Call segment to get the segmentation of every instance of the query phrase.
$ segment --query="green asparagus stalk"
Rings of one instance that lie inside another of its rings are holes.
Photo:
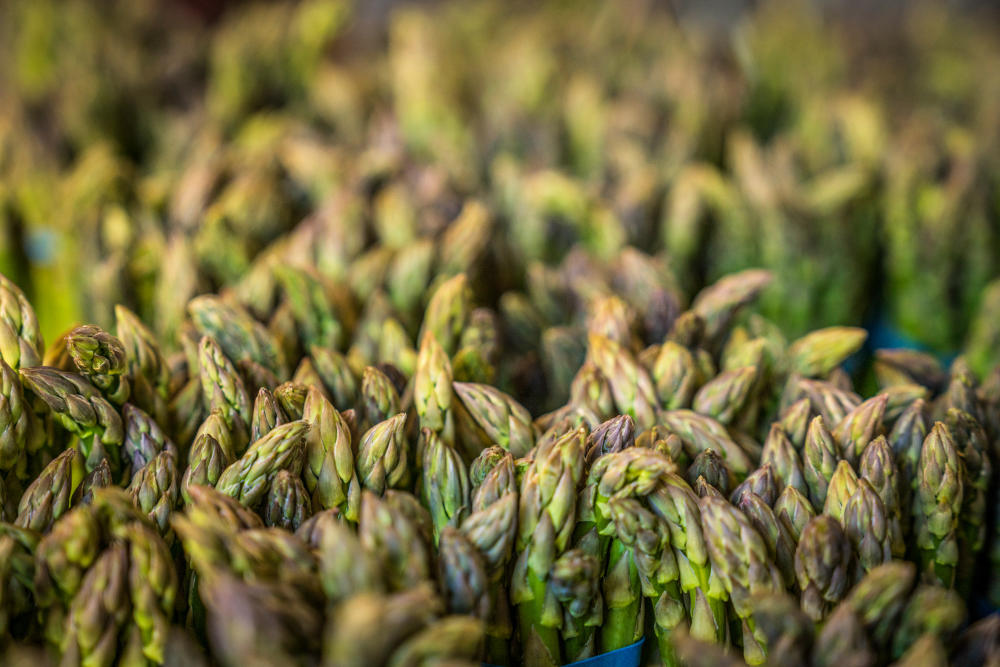
[[[699,477],[703,477],[706,482],[714,487],[722,494],[728,494],[730,490],[729,473],[722,458],[712,449],[706,449],[697,455],[687,471],[687,479],[692,485]]]
[[[128,379],[132,389],[132,402],[161,422],[167,418],[166,405],[169,394],[169,369],[158,342],[153,334],[131,310],[119,304],[115,306],[116,335],[125,348]]]
[[[956,574],[956,587],[967,596],[970,594],[977,556],[983,549],[986,538],[986,515],[987,495],[993,474],[986,432],[977,420],[968,413],[951,407],[946,414],[946,422],[954,438],[962,463],[964,492],[959,518],[959,561]]]
[[[420,480],[421,496],[430,513],[434,527],[434,537],[437,542],[445,527],[458,527],[469,511],[470,499],[470,486],[466,466],[456,451],[450,447],[434,432],[425,428],[422,433],[424,444],[422,475]]]
[[[216,439],[209,434],[205,433],[196,437],[189,453],[188,466],[183,475],[181,482],[181,493],[186,503],[192,503],[190,488],[197,485],[215,486],[225,468],[232,463]]]
[[[850,464],[845,460],[841,460],[837,465],[836,469],[830,481],[826,498],[823,508],[823,513],[834,518],[843,524],[845,507],[848,501],[858,489],[858,478]]]
[[[409,447],[404,434],[405,414],[401,413],[374,426],[363,435],[357,448],[355,466],[361,486],[381,495],[387,488],[401,488],[409,478]]]
[[[461,530],[483,555],[490,579],[491,599],[493,603],[486,626],[487,640],[487,659],[497,664],[506,664],[510,654],[510,642],[513,632],[506,576],[507,566],[510,561],[517,532],[518,506],[518,493],[512,489],[487,505],[475,509],[462,523]],[[589,634],[593,637],[593,627],[589,627]],[[589,643],[584,638],[581,643]]]
[[[172,535],[169,531],[169,522],[171,514],[179,503],[181,482],[180,475],[177,469],[176,457],[171,451],[163,451],[152,459],[146,466],[136,472],[128,488],[128,492],[136,506],[152,520],[162,535],[168,538],[168,543],[172,541]]]
[[[40,425],[36,423],[34,415],[24,396],[21,380],[16,371],[0,358],[0,470],[9,470],[15,466],[28,447],[29,440],[35,440],[40,433]]]
[[[250,430],[250,441],[256,441],[275,427],[288,421],[280,405],[272,392],[265,387],[261,387],[253,403]]]
[[[426,335],[421,340],[414,377],[413,401],[422,428],[428,428],[440,435],[447,444],[455,444],[455,411],[452,404],[454,395],[451,366],[444,349],[434,335]]]
[[[946,645],[950,645],[965,621],[966,615],[965,605],[960,595],[952,590],[934,586],[920,585],[913,593],[905,607],[893,637],[891,654],[894,659],[902,658],[905,653],[918,644],[919,639],[928,634],[936,637]]]
[[[844,603],[837,606],[817,635],[813,649],[813,664],[819,667],[833,667],[846,664],[871,665],[876,663],[877,655],[858,614],[848,604]]]
[[[952,434],[944,423],[936,422],[924,441],[920,456],[913,505],[914,533],[923,572],[945,586],[952,586],[955,579],[955,571],[959,561],[958,527],[964,492],[961,464]]]
[[[798,453],[780,425],[776,423],[772,425],[762,451],[761,464],[770,464],[774,471],[777,484],[780,492],[787,487],[791,487],[804,494],[809,492],[800,458]]]
[[[217,342],[207,336],[202,338],[199,344],[199,373],[205,405],[208,411],[219,410],[232,434],[236,452],[242,451],[245,443],[249,442],[249,429],[251,422],[251,405],[244,385],[231,360],[226,356]]]
[[[669,410],[690,408],[696,393],[704,380],[694,356],[689,349],[672,341],[665,341],[660,347],[655,361],[650,373],[655,385],[659,406]]]
[[[339,410],[347,410],[353,406],[358,392],[358,382],[346,359],[340,353],[335,350],[315,346],[310,349],[310,355],[314,367],[321,379],[331,399],[332,404]]]
[[[692,636],[705,641],[722,642],[726,641],[726,594],[718,574],[713,572],[707,549],[706,539],[703,530],[697,495],[676,474],[668,473],[661,476],[661,483],[648,497],[651,508],[665,521],[675,553],[681,589],[688,599],[688,613]]]
[[[521,489],[516,561],[511,584],[511,601],[517,606],[525,658],[541,665],[557,665],[562,662],[557,630],[562,620],[560,606],[547,582],[551,568],[556,558],[568,548],[575,524],[577,487],[581,480],[585,431],[578,429],[569,432],[542,451],[537,451],[535,459],[525,473]]]
[[[382,592],[384,583],[377,562],[368,558],[358,537],[346,523],[335,521],[328,524],[319,539],[317,551],[319,572],[324,592],[328,601],[335,604],[353,595],[366,592]],[[313,517],[323,516],[321,512]],[[307,525],[303,524],[300,530]]]
[[[867,331],[853,327],[830,327],[813,331],[792,343],[788,349],[789,365],[791,370],[809,378],[820,378],[825,377],[853,354],[859,350],[867,338]]]
[[[723,372],[704,384],[695,395],[692,404],[692,409],[696,412],[713,418],[723,424],[729,425],[733,423],[749,403],[752,390],[758,378],[758,369],[751,366]]]
[[[274,390],[274,396],[284,415],[291,420],[295,420],[302,419],[303,410],[307,394],[309,388],[305,385],[294,382],[285,382],[278,385]]]
[[[128,574],[129,570],[128,550],[125,544],[117,543],[109,547],[97,558],[85,577],[67,612],[66,632],[62,639],[61,648],[63,659],[71,664],[113,665],[118,649],[119,634],[125,626],[130,610]]]
[[[359,537],[368,558],[379,563],[389,591],[404,591],[431,580],[433,569],[429,548],[422,538],[418,527],[413,521],[391,509],[388,503],[369,491],[363,491],[362,495]]]
[[[92,469],[107,457],[114,473],[120,469],[120,450],[124,437],[123,422],[117,411],[107,402],[90,382],[81,376],[47,367],[23,368],[20,374],[27,387],[46,404],[57,421],[66,429],[79,437],[81,449],[88,469]]]
[[[317,388],[310,388],[303,411],[303,417],[311,426],[305,442],[305,463],[303,471],[303,479],[312,496],[313,509],[339,509],[347,520],[357,522],[359,514],[361,485],[356,475],[351,436],[348,426],[341,415]]]
[[[884,505],[888,526],[893,557],[902,558],[905,554],[905,544],[902,531],[902,511],[899,498],[900,475],[891,450],[884,436],[880,436],[869,444],[862,455],[860,466],[860,477],[868,481],[876,492]]]
[[[176,447],[157,422],[141,409],[130,404],[126,404],[122,410],[125,432],[123,447],[123,471],[125,479],[131,479],[132,475],[144,467],[161,452],[169,450],[176,458],[178,454]]]
[[[601,335],[590,333],[588,340],[588,359],[592,361],[609,384],[616,408],[620,414],[627,414],[633,418],[638,426],[643,429],[650,427],[657,422],[656,411],[659,404],[654,386],[646,370],[637,363],[629,351],[617,343]]]
[[[854,587],[845,599],[845,604],[851,606],[864,625],[876,649],[881,653],[888,653],[891,639],[898,627],[901,614],[909,598],[916,576],[916,568],[912,562],[894,561],[874,568]]]
[[[889,396],[881,394],[866,401],[852,410],[837,425],[832,432],[835,440],[839,443],[842,458],[853,466],[857,465],[864,450],[873,439],[881,433],[883,420]]]
[[[462,331],[471,310],[471,301],[472,295],[466,275],[460,273],[440,284],[432,293],[425,312],[420,337],[421,341],[429,332],[442,347],[445,354],[452,355],[457,349]]]
[[[672,632],[682,623],[687,622],[687,612],[681,594],[677,562],[670,544],[670,531],[662,520],[635,498],[613,497],[607,502],[615,537],[611,542],[608,575],[604,593],[608,606],[606,624],[602,631],[602,644],[608,651],[635,643],[643,632],[642,596],[650,598],[654,611],[654,627],[660,649],[661,658],[666,665],[676,664],[671,642]],[[633,627],[629,627],[625,613],[630,614]],[[620,559],[616,564],[615,557],[620,553]],[[638,585],[631,583],[635,577]]]
[[[294,476],[287,470],[280,470],[274,478],[270,486],[264,506],[264,520],[266,525],[294,531],[312,514],[312,502],[299,476]]]
[[[198,332],[202,337],[208,337],[216,341],[225,357],[235,362],[241,359],[249,359],[261,365],[281,377],[286,376],[285,360],[281,350],[265,327],[258,322],[243,308],[231,300],[226,300],[210,295],[204,295],[193,298],[187,305],[187,309]]]
[[[796,549],[794,562],[797,582],[801,592],[801,603],[803,611],[815,622],[821,622],[833,606],[844,598],[852,582],[852,546],[838,520],[822,513],[811,520],[804,527]]]
[[[808,664],[813,641],[814,629],[813,623],[801,610],[793,597],[783,592],[758,594],[754,597],[755,619],[768,647],[768,664]]]
[[[724,500],[707,496],[699,500],[707,549],[712,565],[712,572],[717,574],[738,618],[742,620],[744,632],[744,659],[750,664],[760,664],[764,661],[767,648],[763,644],[765,637],[756,631],[751,596],[760,592],[780,590],[782,586],[780,574],[770,560],[765,542],[742,513]]]
[[[156,664],[163,664],[167,656],[167,642],[179,583],[173,560],[167,546],[155,531],[140,523],[134,523],[124,527],[120,532],[127,537],[129,548],[129,571],[128,576],[134,626],[138,629],[141,640],[142,656]]]
[[[454,381],[453,388],[461,407],[456,412],[458,432],[463,440],[470,441],[467,448],[473,444],[480,449],[496,444],[507,449],[516,457],[524,456],[534,446],[538,433],[527,410],[508,395],[487,385]]]
[[[343,316],[338,313],[335,304],[321,278],[317,273],[301,268],[284,265],[276,267],[275,273],[281,285],[296,322],[302,345],[307,348],[312,345],[340,350],[348,337]]]
[[[96,326],[88,325],[74,328],[66,337],[67,348],[77,370],[92,382],[112,404],[120,406],[130,397],[131,387],[126,373],[127,367],[126,349],[119,339]]]
[[[599,583],[600,575],[598,559],[580,549],[569,549],[554,562],[550,578],[550,585],[556,597],[563,606],[563,617],[561,636],[567,659],[573,662],[593,657],[597,651],[594,629],[603,622],[603,606]]]
[[[777,518],[792,537],[794,543],[798,544],[805,525],[816,516],[815,511],[807,498],[793,487],[786,487],[775,503],[774,512]]]
[[[15,525],[39,532],[46,532],[64,514],[69,510],[74,493],[82,481],[85,474],[84,462],[79,452],[74,449],[68,449],[50,462],[41,473],[27,488],[18,503]]]
[[[859,568],[858,578],[881,564],[891,560],[893,539],[888,514],[877,492],[865,477],[857,481],[857,488],[844,505],[842,521],[847,535],[854,547]]]
[[[811,404],[808,398],[802,398],[791,405],[782,412],[780,423],[781,427],[797,451],[804,457],[804,451],[808,430],[811,424]]]
[[[34,310],[22,291],[8,278],[0,273],[0,358],[15,371],[25,368],[41,365],[44,347],[37,319]]]
[[[786,588],[794,587],[795,579],[794,564],[795,540],[783,523],[779,521],[773,510],[758,496],[752,492],[747,492],[739,498],[737,506],[757,531],[767,547],[770,559],[778,569]]]
[[[484,621],[488,618],[493,605],[491,598],[492,590],[489,584],[485,561],[476,546],[460,530],[446,525],[441,531],[438,544],[438,578],[441,583],[446,608],[450,613],[469,615]]]
[[[349,598],[336,608],[327,625],[324,635],[323,662],[324,667],[363,667],[376,664],[386,664],[393,651],[401,642],[432,622],[441,612],[442,604],[429,586],[422,586],[391,595],[364,593]]]
[[[220,476],[216,486],[219,491],[237,500],[246,507],[253,507],[263,500],[274,478],[280,470],[286,469],[296,475],[301,471],[305,448],[304,441],[310,429],[309,424],[300,420],[277,427],[255,443],[236,461],[225,469]]]
[[[387,419],[399,412],[399,396],[394,386],[387,376],[377,368],[369,366],[364,371],[362,378],[361,393],[361,407],[363,414],[363,423],[368,427]]]
[[[769,506],[774,504],[778,496],[779,491],[773,467],[768,463],[764,463],[750,474],[742,483],[735,488],[730,496],[730,501],[737,505],[743,496],[750,493],[756,495]]]

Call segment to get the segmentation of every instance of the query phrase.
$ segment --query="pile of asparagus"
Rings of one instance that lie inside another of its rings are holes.
[[[919,53],[892,98],[869,52],[842,43],[802,6],[766,4],[740,26],[733,50],[719,51],[646,2],[610,3],[571,13],[559,1],[515,14],[503,2],[400,10],[390,19],[386,48],[359,59],[345,56],[350,9],[336,0],[243,7],[210,29],[143,2],[30,1],[0,5],[0,81],[17,94],[0,98],[0,610],[2,664],[130,665],[557,666],[637,643],[647,664],[1000,665],[1000,619],[980,613],[1000,604],[1000,367],[1000,286],[982,289],[1000,262],[996,224],[996,39],[988,32],[927,8],[910,10],[902,46]],[[967,353],[946,367],[926,352],[872,347],[859,325],[880,308],[911,336],[942,349],[958,347],[973,320]],[[856,86],[843,73],[854,65],[870,79]]]
[[[161,340],[125,306],[116,307],[113,332],[84,324],[44,347],[32,306],[11,280],[0,279],[1,468],[3,472],[0,577],[3,643],[14,659],[86,665],[181,664],[464,665],[559,665],[631,645],[644,637],[649,664],[697,664],[705,659],[755,664],[968,665],[1000,660],[1000,622],[995,616],[965,629],[971,600],[1000,593],[995,474],[1000,431],[1000,367],[981,382],[960,358],[947,371],[926,353],[882,350],[873,364],[879,392],[864,400],[841,365],[866,341],[863,329],[825,328],[790,341],[751,305],[772,283],[767,271],[731,274],[685,301],[650,255],[628,247],[604,264],[581,251],[533,276],[529,292],[507,291],[491,306],[479,300],[490,288],[479,255],[491,240],[482,208],[470,201],[440,239],[400,250],[387,271],[365,273],[372,251],[355,257],[344,283],[324,278],[315,261],[345,224],[343,218],[311,216],[228,291],[191,298],[176,340]]]

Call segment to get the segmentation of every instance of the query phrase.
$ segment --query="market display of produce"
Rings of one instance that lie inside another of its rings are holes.
[[[1000,285],[987,285],[1000,268],[995,114],[1000,108],[1000,39],[931,8],[909,9],[900,47],[924,53],[892,96],[876,94],[890,73],[852,70],[867,61],[798,4],[766,4],[743,23],[729,52],[644,2],[572,7],[554,1],[510,17],[501,2],[399,8],[391,15],[386,45],[355,54],[350,6],[325,0],[238,7],[209,28],[151,2],[41,2],[0,6],[1,79],[17,94],[0,97],[0,659],[8,665],[313,665],[327,667],[553,667],[601,656],[620,656],[606,665],[1000,666],[1000,562]],[[879,347],[887,331],[925,349]]]

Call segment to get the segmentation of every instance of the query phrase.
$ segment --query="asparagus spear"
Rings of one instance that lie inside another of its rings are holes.
[[[803,611],[814,621],[820,622],[833,606],[843,599],[851,584],[852,547],[839,522],[832,517],[822,514],[809,521],[804,527],[796,549],[794,562],[797,581],[801,592],[801,603]]]
[[[122,542],[110,546],[98,557],[86,575],[67,612],[66,631],[60,647],[65,661],[76,664],[112,665],[118,652],[119,634],[124,627],[130,611],[128,575],[129,559],[127,547]]]
[[[924,441],[920,456],[913,507],[914,533],[923,571],[947,587],[953,585],[955,578],[955,569],[959,562],[958,526],[964,491],[960,460],[952,435],[945,424],[936,422]]]
[[[766,654],[765,638],[756,630],[750,596],[759,592],[778,590],[782,587],[780,574],[769,559],[765,542],[742,513],[724,500],[708,496],[699,500],[708,553],[712,564],[712,571],[717,573],[738,617],[743,621],[744,659],[751,664],[762,664]]]
[[[470,486],[465,464],[455,450],[447,445],[433,430],[424,429],[422,435],[425,441],[421,481],[420,482],[422,499],[429,510],[433,521],[435,540],[439,537],[446,526],[458,526],[469,511],[470,499]]]
[[[884,436],[880,436],[869,444],[862,455],[860,466],[860,477],[868,481],[876,492],[884,505],[889,532],[893,557],[901,558],[905,553],[905,546],[902,529],[902,511],[899,498],[900,475],[891,450]]]
[[[303,478],[307,489],[312,495],[312,503],[314,510],[338,508],[348,520],[357,522],[359,514],[361,485],[356,473],[350,430],[342,416],[318,389],[314,387],[309,390],[303,410],[303,417],[311,426],[305,442],[305,464],[303,468]]]
[[[516,562],[511,583],[511,601],[517,606],[525,657],[537,664],[558,665],[562,660],[557,631],[562,619],[559,603],[546,583],[554,560],[568,548],[575,522],[577,487],[581,479],[585,431],[581,428],[567,433],[543,450],[536,452],[535,459],[525,473],[521,486]]]
[[[597,558],[581,549],[569,549],[554,562],[550,578],[550,584],[556,597],[563,606],[563,617],[561,635],[568,661],[578,661],[594,656],[597,651],[593,628],[601,624],[603,617],[603,605],[599,586],[600,564]]]
[[[75,449],[68,449],[51,461],[25,491],[18,503],[16,525],[39,532],[45,532],[65,513],[69,510],[71,501],[76,490],[81,483],[85,474],[82,456]]]
[[[309,430],[309,424],[301,420],[279,426],[251,445],[246,453],[222,472],[216,485],[219,491],[237,500],[246,507],[253,507],[264,498],[274,478],[280,470],[286,469],[297,475],[301,471],[304,454],[304,442]]]
[[[268,491],[264,506],[264,515],[265,525],[283,528],[294,531],[311,515],[313,510],[311,500],[300,478],[291,474],[288,470],[280,470],[274,478]]]
[[[0,358],[0,470],[9,470],[17,464],[28,447],[29,441],[37,441],[41,432],[30,405],[26,402],[20,377],[15,370]]]
[[[112,404],[120,406],[130,397],[131,385],[125,373],[127,369],[126,349],[119,339],[93,324],[74,328],[66,337],[66,346],[77,370],[92,382]]]
[[[0,273],[0,358],[15,371],[25,368],[41,365],[44,347],[37,319],[34,310],[22,291],[8,278]]]
[[[21,376],[27,387],[47,405],[52,414],[63,427],[80,438],[80,444],[88,469],[92,469],[107,457],[114,473],[120,468],[120,450],[124,437],[124,432],[121,417],[90,382],[81,376],[47,367],[35,367],[21,369]]]

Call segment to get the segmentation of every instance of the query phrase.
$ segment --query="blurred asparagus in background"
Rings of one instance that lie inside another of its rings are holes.
[[[0,268],[36,302],[46,341],[85,320],[108,328],[115,303],[124,303],[171,339],[182,319],[181,298],[235,284],[278,244],[312,257],[323,277],[344,279],[351,258],[372,240],[357,225],[370,221],[382,249],[365,254],[355,281],[367,282],[386,271],[397,276],[391,296],[407,328],[421,305],[397,290],[426,287],[428,262],[489,276],[489,300],[540,275],[534,262],[558,266],[579,245],[601,267],[628,245],[656,251],[658,269],[689,294],[731,272],[753,266],[772,269],[776,283],[760,306],[790,337],[829,324],[864,324],[944,354],[959,351],[970,331],[982,290],[1000,265],[1000,239],[996,231],[996,129],[989,121],[998,106],[997,39],[986,23],[930,5],[909,7],[902,22],[876,12],[872,22],[894,46],[894,57],[883,61],[869,31],[840,29],[858,18],[790,0],[771,1],[735,20],[726,40],[682,12],[681,20],[653,2],[589,3],[572,11],[553,2],[511,12],[494,2],[393,8],[372,40],[371,11],[340,0],[236,5],[211,26],[173,3],[5,2],[0,77],[8,94],[0,110]],[[615,284],[629,301],[658,297],[624,266]],[[472,192],[487,206],[445,235],[445,228]],[[407,246],[415,239],[441,236],[437,258]],[[312,211],[313,230],[277,241]],[[275,287],[257,281],[254,298],[274,298]],[[551,325],[563,325],[562,307],[541,312]],[[976,325],[971,344],[982,349],[986,325]],[[971,361],[983,373],[987,354],[981,350]]]

